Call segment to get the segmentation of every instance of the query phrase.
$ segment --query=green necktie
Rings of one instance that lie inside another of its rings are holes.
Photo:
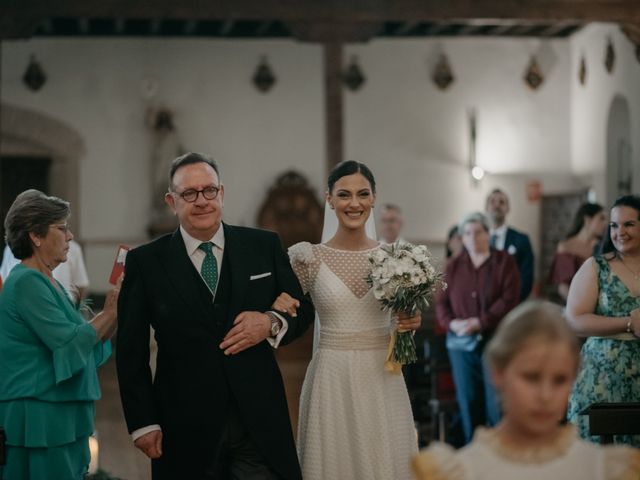
[[[200,273],[211,291],[211,292],[215,293],[218,277],[218,270],[217,261],[212,249],[213,245],[210,241],[200,244],[198,248],[205,252],[205,258],[202,264]]]

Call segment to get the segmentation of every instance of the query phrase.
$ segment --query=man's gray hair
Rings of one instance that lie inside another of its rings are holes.
[[[465,225],[469,223],[478,223],[483,227],[486,232],[490,232],[490,225],[488,217],[481,212],[477,211],[475,212],[469,213],[463,216],[458,225],[458,231],[461,236],[464,230]]]
[[[48,196],[36,189],[29,189],[19,194],[10,207],[4,222],[5,234],[5,239],[14,256],[21,260],[33,256],[33,244],[28,234],[32,233],[40,237],[46,236],[50,225],[65,221],[70,213],[70,203],[54,196]]]

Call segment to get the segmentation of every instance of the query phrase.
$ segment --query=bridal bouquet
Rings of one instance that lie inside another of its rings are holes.
[[[447,288],[442,275],[431,263],[432,257],[426,246],[397,242],[388,246],[384,246],[374,251],[369,258],[372,268],[366,280],[373,289],[373,293],[376,299],[380,301],[382,310],[398,313],[404,312],[413,316],[417,311],[426,309],[435,291],[439,288]],[[413,363],[417,360],[415,343],[412,332],[398,329],[393,334],[389,348],[389,353],[385,365],[385,369],[399,373],[402,365]]]

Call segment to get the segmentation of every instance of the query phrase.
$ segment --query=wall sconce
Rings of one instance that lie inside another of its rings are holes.
[[[259,64],[257,67],[252,80],[257,89],[262,93],[266,93],[274,86],[276,82],[276,78],[269,64],[268,64],[266,56],[262,56]]]
[[[587,72],[586,61],[584,54],[581,57],[578,75],[578,77],[580,84],[584,86],[586,83]]]
[[[450,65],[446,54],[442,53],[439,58],[438,62],[436,65],[432,78],[435,84],[440,90],[444,90],[448,88],[455,79]]]
[[[486,172],[482,167],[477,164],[476,148],[477,142],[477,118],[475,109],[473,108],[468,111],[469,131],[469,157],[468,166],[472,181],[472,186],[477,186],[478,182],[483,178]]]
[[[611,38],[608,38],[604,62],[606,70],[610,74],[612,73],[615,65],[615,59],[616,57],[614,47]]]
[[[343,82],[351,91],[355,91],[359,90],[366,81],[366,78],[363,73],[357,61],[357,56],[351,56],[351,60],[343,76]]]
[[[544,81],[544,76],[535,56],[532,56],[529,64],[525,73],[524,78],[525,83],[533,90],[537,90],[541,86]]]
[[[29,63],[25,72],[22,78],[24,84],[31,90],[35,92],[39,90],[46,82],[46,75],[40,64],[35,60],[35,55],[31,55]]]

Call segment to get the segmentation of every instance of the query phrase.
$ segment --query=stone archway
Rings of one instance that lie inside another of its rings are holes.
[[[617,197],[623,194],[632,193],[634,188],[631,135],[630,116],[630,108],[626,98],[618,94],[613,99],[609,111],[607,122],[607,142],[606,147],[607,161],[606,165],[607,177],[607,204],[611,205]]]
[[[79,163],[86,151],[85,144],[80,134],[74,129],[60,120],[36,111],[4,103],[0,106],[0,149],[4,155],[27,156],[44,156],[51,158],[50,179],[50,194],[58,196],[71,202],[73,213],[71,223],[75,232],[80,232],[80,215],[81,205],[79,201]]]

